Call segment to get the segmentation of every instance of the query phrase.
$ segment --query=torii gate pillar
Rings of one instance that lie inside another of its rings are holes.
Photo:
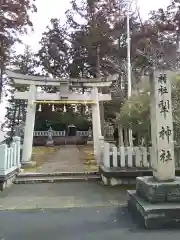
[[[24,139],[23,149],[22,160],[22,164],[27,165],[34,165],[35,163],[31,161],[32,149],[33,136],[34,130],[35,118],[36,108],[36,104],[34,103],[36,96],[36,85],[30,85],[28,100],[26,118],[25,124]]]
[[[94,98],[96,103],[94,104],[92,104],[92,117],[93,133],[93,139],[94,145],[93,143],[94,149],[94,154],[96,158],[98,164],[99,158],[99,153],[100,139],[99,141],[101,134],[101,126],[100,113],[99,104],[98,93],[98,89],[99,88],[95,87],[92,89],[92,93],[93,97]]]

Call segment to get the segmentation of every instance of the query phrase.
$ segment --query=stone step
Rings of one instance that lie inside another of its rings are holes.
[[[87,176],[98,175],[96,176],[100,175],[98,171],[86,171],[88,172],[82,171],[84,172],[54,172],[50,173],[42,172],[23,172],[19,173],[17,177],[18,179],[26,177],[30,178],[37,177],[53,177],[57,176],[61,177],[66,176],[85,176],[89,175]]]
[[[84,174],[86,175],[82,175],[76,176],[78,175],[64,176],[56,176],[58,175],[50,176],[34,176],[36,175],[29,177],[31,176],[27,177],[28,176],[20,177],[19,176],[12,182],[15,184],[25,184],[42,183],[47,183],[64,182],[73,182],[90,181],[99,181],[101,179],[100,175],[95,175],[97,174],[92,175]]]

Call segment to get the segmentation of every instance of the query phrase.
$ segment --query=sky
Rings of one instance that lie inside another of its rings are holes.
[[[55,17],[62,19],[62,21],[65,21],[65,12],[70,6],[70,0],[53,0],[49,1],[45,0],[36,0],[36,4],[38,11],[38,12],[33,14],[31,17],[32,21],[34,25],[34,32],[29,32],[27,36],[22,37],[22,40],[25,45],[29,45],[32,49],[34,51],[38,50],[38,44],[41,38],[41,34],[43,33],[51,18],[57,18]],[[137,4],[140,10],[141,16],[144,20],[148,17],[148,13],[152,10],[156,10],[160,7],[166,7],[170,2],[170,0],[137,0]],[[0,122],[4,120],[5,110],[6,101],[5,101],[0,104]],[[15,48],[18,53],[22,53],[24,49],[24,45],[16,45]]]

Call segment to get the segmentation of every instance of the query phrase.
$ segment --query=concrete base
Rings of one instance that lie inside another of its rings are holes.
[[[21,162],[21,164],[22,168],[27,167],[35,167],[36,166],[36,162],[34,161],[30,161],[28,162]]]
[[[13,182],[18,174],[20,170],[21,169],[17,169],[15,170],[9,174],[4,176],[0,176],[0,191],[2,191],[6,188],[12,187],[10,186],[14,183]]]
[[[129,185],[136,185],[136,179],[134,178],[123,178],[125,179],[121,178],[122,179],[116,178],[109,178],[105,177],[102,173],[101,176],[102,182],[104,185],[113,186],[117,186],[124,185],[122,186]]]
[[[141,176],[148,176],[152,174],[152,170],[150,169],[138,169],[132,168],[126,169],[128,168],[107,168],[100,164],[99,171],[101,175],[103,184],[106,185],[114,186],[117,185],[136,185],[136,177]]]
[[[130,190],[132,191],[127,191],[128,197],[128,206],[131,211],[136,214],[135,215],[135,216],[139,215],[143,219],[145,227],[149,229],[166,228],[180,228],[180,204],[176,203],[169,203],[171,202],[161,203],[152,204],[148,202],[147,202],[142,198],[138,196],[135,190]]]
[[[136,191],[139,196],[151,203],[170,202],[180,202],[180,177],[176,177],[175,181],[171,182],[157,182],[153,177],[149,176],[145,176],[143,177],[137,177],[136,180]]]

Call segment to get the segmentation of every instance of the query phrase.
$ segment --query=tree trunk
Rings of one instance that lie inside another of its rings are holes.
[[[4,69],[3,64],[4,66],[2,59],[0,62],[0,104],[2,100],[2,95],[3,81],[3,71]]]

